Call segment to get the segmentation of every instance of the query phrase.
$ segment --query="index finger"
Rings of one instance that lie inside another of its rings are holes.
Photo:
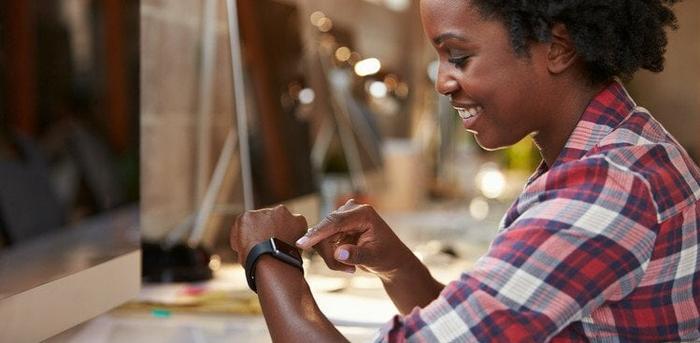
[[[360,230],[359,226],[356,220],[349,220],[357,215],[357,208],[353,208],[345,210],[341,208],[331,213],[313,227],[302,237],[296,242],[298,247],[304,249],[308,249],[322,241],[340,232],[348,232]]]
[[[300,248],[304,249],[308,249],[325,239],[332,236],[341,230],[341,228],[338,224],[338,216],[335,212],[330,214],[319,222],[319,223],[309,229],[306,234],[296,241],[296,245]]]

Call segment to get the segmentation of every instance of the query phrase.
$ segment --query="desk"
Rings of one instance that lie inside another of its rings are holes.
[[[270,338],[262,314],[249,315],[228,313],[201,313],[172,311],[168,313],[126,310],[122,308],[111,311],[53,338],[48,341],[54,343],[69,343],[202,342],[269,342]],[[496,230],[498,218],[475,222],[465,210],[434,210],[422,213],[384,216],[385,220],[396,230],[398,235],[420,256],[438,280],[444,282],[454,280],[476,260],[486,249]],[[397,312],[376,278],[360,271],[355,275],[328,271],[319,257],[306,262],[307,279],[321,309],[347,338],[354,342],[369,342],[379,327]],[[255,299],[255,295],[247,289],[242,268],[237,265],[227,265],[217,271],[215,279],[201,286]],[[173,300],[187,285],[144,286],[139,297],[141,301],[157,299]],[[438,253],[448,243],[450,249],[455,250],[459,258],[454,258]]]
[[[138,207],[131,207],[112,211],[84,221],[73,227],[43,236],[0,253],[0,340],[16,342],[32,342],[42,340],[95,316],[123,302],[137,294],[139,289],[139,266],[140,258],[138,225],[139,221]]]
[[[128,305],[113,310],[48,340],[52,343],[87,343],[184,342],[270,342],[269,334],[262,314],[246,314],[226,313],[226,310],[210,312],[205,309],[201,312],[195,308],[180,310],[169,307],[135,308]],[[354,342],[365,342],[370,340],[383,322],[388,321],[395,312],[393,305],[387,297],[372,297],[324,291],[320,288],[333,289],[345,286],[343,280],[351,280],[348,276],[336,277],[310,276],[309,284],[317,284],[321,287],[313,290],[322,311],[328,315],[343,334]],[[248,290],[243,275],[243,269],[238,265],[227,265],[218,270],[214,280],[197,285],[177,284],[155,285],[144,285],[138,301],[160,301],[172,303],[177,302],[178,294],[183,294],[190,290],[199,288],[217,292],[225,291],[237,298],[248,297],[256,302],[255,294]]]

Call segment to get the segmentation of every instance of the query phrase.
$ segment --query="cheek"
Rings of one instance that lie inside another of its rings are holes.
[[[504,70],[501,75],[496,81],[489,99],[494,108],[495,112],[493,116],[493,121],[514,130],[532,125],[538,102],[537,91],[537,85],[532,74],[527,71],[520,68],[510,68],[510,70]]]
[[[467,68],[461,78],[461,87],[471,99],[480,103],[491,111],[499,112],[514,106],[514,93],[520,89],[517,84],[522,82],[517,75],[513,73],[512,67],[507,65],[513,61],[501,61],[501,59],[490,60],[486,58],[482,58],[477,60]]]

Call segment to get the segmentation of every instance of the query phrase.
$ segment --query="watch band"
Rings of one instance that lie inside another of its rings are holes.
[[[272,237],[255,245],[250,251],[247,256],[245,270],[247,282],[250,289],[257,293],[257,290],[255,280],[255,267],[259,258],[266,254],[270,254],[275,258],[298,268],[303,271],[303,266],[301,256],[296,247],[290,245],[276,238]]]

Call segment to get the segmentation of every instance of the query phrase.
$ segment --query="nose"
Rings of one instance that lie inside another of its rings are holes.
[[[445,96],[449,96],[458,90],[459,84],[454,77],[450,72],[451,66],[446,63],[440,62],[438,69],[438,74],[436,79],[435,88],[437,92]]]

